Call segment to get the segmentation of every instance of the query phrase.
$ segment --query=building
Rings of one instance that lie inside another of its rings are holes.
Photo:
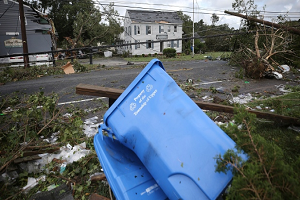
[[[24,53],[23,52],[22,36],[21,29],[19,11],[19,6],[18,2],[10,0],[0,0],[0,56]],[[32,8],[28,6],[24,5],[25,23],[27,39],[28,47],[28,52],[31,53],[49,51],[51,51],[52,44],[51,35],[49,34],[53,28],[49,22],[46,18],[42,17],[41,13]],[[6,62],[10,58],[0,58],[1,62]]]
[[[118,49],[122,52],[126,51],[133,55],[152,54],[162,54],[164,48],[172,48],[176,49],[177,54],[182,52],[182,21],[176,12],[149,11],[139,10],[127,10],[125,15],[124,26],[124,32],[121,36],[122,43],[124,44],[144,42],[146,43],[142,44],[138,44],[126,46]],[[174,41],[163,41],[165,40],[169,40],[174,38]],[[159,42],[152,43],[155,41],[161,41]]]

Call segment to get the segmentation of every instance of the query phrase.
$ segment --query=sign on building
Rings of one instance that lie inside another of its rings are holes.
[[[16,39],[12,38],[14,39],[9,39],[4,41],[5,45],[6,48],[17,47],[21,47],[23,46],[22,41],[21,39]]]

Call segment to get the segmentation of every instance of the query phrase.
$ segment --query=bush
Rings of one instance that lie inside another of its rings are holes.
[[[164,55],[168,58],[176,57],[176,50],[173,48],[167,48],[163,50],[163,55]]]

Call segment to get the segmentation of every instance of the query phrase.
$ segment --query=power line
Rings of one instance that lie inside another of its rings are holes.
[[[4,15],[10,8],[14,7],[15,3],[16,2],[11,2],[11,3],[8,8],[4,11],[0,17],[0,20]]]

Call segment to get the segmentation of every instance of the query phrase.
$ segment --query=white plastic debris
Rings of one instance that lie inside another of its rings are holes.
[[[29,173],[33,173],[41,172],[46,164],[49,164],[55,157],[55,159],[59,159],[64,161],[64,163],[69,164],[74,162],[77,161],[83,157],[87,156],[90,152],[90,150],[86,150],[86,144],[84,141],[83,143],[74,146],[71,150],[65,146],[61,147],[60,149],[60,153],[56,154],[49,154],[47,153],[38,155],[42,158],[40,159],[35,161],[31,161],[26,163],[20,163],[21,168]]]
[[[96,116],[85,120],[83,127],[85,135],[88,137],[91,137],[97,134],[98,132],[98,127],[100,123],[98,121],[98,117]]]
[[[277,72],[272,72],[272,73],[276,79],[282,79],[283,78],[282,74],[281,74]]]
[[[49,164],[54,158],[62,160],[66,165],[74,162],[77,161],[83,157],[87,156],[90,152],[90,150],[86,150],[86,143],[84,142],[82,143],[74,146],[74,147],[69,144],[60,148],[60,153],[54,154],[49,154],[47,153],[38,155],[42,158],[34,161],[30,161],[26,163],[20,163],[21,168],[29,173],[33,173],[41,172],[46,164]],[[85,120],[83,127],[85,133],[87,137],[91,137],[97,134],[99,125],[97,116],[93,117]],[[48,141],[47,142],[52,144],[56,142],[58,138],[59,132],[54,132],[50,138],[44,139],[44,141]],[[61,169],[64,170],[64,166],[62,166]],[[68,116],[67,114],[66,117]]]
[[[39,181],[44,181],[46,180],[46,176],[44,175],[38,178],[36,178],[28,177],[28,181],[27,185],[23,187],[24,192],[26,193],[31,189],[37,185]]]
[[[209,98],[208,96],[205,96],[201,98],[204,100],[209,101],[213,101],[213,98]]]
[[[72,114],[68,113],[66,113],[62,116],[65,117],[69,118],[72,117]]]
[[[278,90],[282,92],[287,93],[291,92],[291,90],[286,90],[284,85],[282,84],[278,85],[275,85],[275,86]]]
[[[262,110],[261,106],[256,106],[257,109]]]
[[[43,139],[43,141],[53,144],[58,140],[58,137],[56,136],[58,136],[60,132],[59,131],[54,133],[50,136],[50,138]]]
[[[233,97],[233,99],[228,101],[232,104],[235,103],[241,104],[245,104],[249,102],[253,99],[252,95],[249,93],[245,94],[243,94],[236,96],[238,97]]]
[[[56,188],[57,187],[59,186],[57,185],[53,184],[47,187],[47,191],[50,191]]]
[[[290,67],[287,65],[280,65],[280,69],[281,69],[283,73],[288,72],[290,71]]]
[[[300,131],[300,127],[294,126],[290,126],[287,128],[295,131],[299,133]]]

